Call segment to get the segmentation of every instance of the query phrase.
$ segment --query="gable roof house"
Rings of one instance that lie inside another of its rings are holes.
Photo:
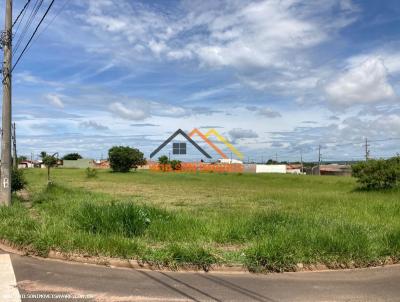
[[[205,158],[210,159],[213,157],[208,153],[189,136],[181,129],[178,129],[150,154],[150,158],[152,158],[158,154],[159,156],[166,155],[172,158],[183,159],[189,157],[196,157],[201,159]],[[188,146],[187,142],[191,143]]]

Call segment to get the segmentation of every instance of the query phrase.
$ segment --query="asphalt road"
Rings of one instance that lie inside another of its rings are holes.
[[[330,301],[400,301],[400,265],[379,268],[356,270],[320,272],[291,273],[260,275],[244,273],[232,274],[210,273],[174,272],[160,272],[106,267],[50,260],[37,259],[15,255],[10,255],[19,291],[22,296],[22,301],[175,301]],[[72,296],[61,296],[67,294]]]

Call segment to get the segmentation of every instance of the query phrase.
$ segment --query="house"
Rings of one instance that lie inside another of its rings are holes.
[[[22,161],[18,164],[18,168],[34,168],[35,163],[34,162],[29,160],[24,160],[26,161]]]
[[[164,155],[171,159],[175,159],[183,161],[189,159],[195,159],[198,161],[206,159],[212,159],[211,155],[206,151],[181,129],[178,129],[150,154],[150,159],[154,158],[156,155],[159,157]]]
[[[317,175],[327,175],[346,176],[351,176],[352,171],[351,169],[351,165],[333,164],[327,164],[329,165],[324,165],[316,166],[312,168],[312,174]]]

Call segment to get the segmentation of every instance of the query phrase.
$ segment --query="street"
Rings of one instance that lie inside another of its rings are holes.
[[[149,271],[107,267],[85,264],[71,263],[54,260],[39,259],[11,254],[10,257],[15,274],[17,285],[23,301],[95,301],[400,301],[400,265],[369,269],[338,271],[272,274],[265,275],[245,273],[228,274],[222,273]]]

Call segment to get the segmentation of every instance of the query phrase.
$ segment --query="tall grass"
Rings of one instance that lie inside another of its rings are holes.
[[[29,210],[17,202],[11,208],[0,208],[0,237],[24,245],[29,245],[39,253],[45,254],[51,249],[100,255],[134,258],[163,266],[176,267],[183,265],[192,265],[206,270],[215,263],[243,264],[253,271],[292,271],[298,263],[311,264],[321,263],[331,266],[369,266],[390,257],[396,261],[400,256],[400,212],[399,191],[375,192],[359,192],[354,190],[354,182],[351,178],[265,175],[170,174],[133,173],[122,175],[100,171],[97,178],[88,180],[81,170],[55,170],[55,180],[65,185],[42,186],[38,181],[42,175],[35,171],[26,174],[31,182],[33,207]],[[108,187],[109,183],[120,187],[121,191],[96,192]],[[137,186],[135,192],[130,191],[130,186]],[[91,191],[79,187],[90,187]],[[188,187],[195,193],[189,194]]]

